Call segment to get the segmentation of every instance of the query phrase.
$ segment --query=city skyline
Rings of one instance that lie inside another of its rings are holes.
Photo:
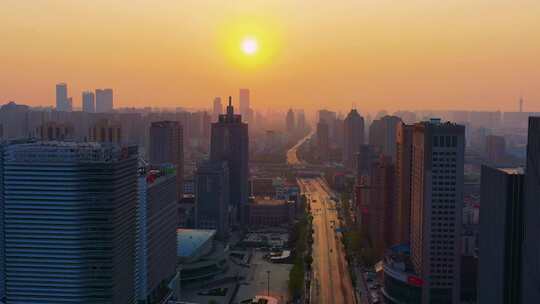
[[[316,103],[320,106],[345,111],[355,102],[361,112],[385,108],[392,111],[402,109],[457,109],[517,111],[519,96],[524,96],[524,111],[540,111],[535,79],[540,77],[540,61],[536,55],[540,49],[538,40],[540,4],[535,1],[508,2],[462,1],[435,4],[418,1],[411,3],[376,2],[329,4],[319,0],[307,7],[305,3],[220,1],[175,3],[171,1],[151,6],[143,2],[137,3],[96,1],[84,4],[68,2],[35,1],[31,3],[8,1],[0,15],[3,25],[0,31],[7,47],[0,50],[4,73],[0,73],[0,102],[14,101],[34,106],[54,105],[54,85],[61,82],[69,83],[74,106],[80,107],[81,92],[91,88],[114,87],[116,106],[198,107],[209,104],[213,98],[245,87],[252,91],[252,107],[257,108],[287,108],[291,103],[300,108]],[[243,41],[249,37],[257,42],[254,54],[243,53]]]

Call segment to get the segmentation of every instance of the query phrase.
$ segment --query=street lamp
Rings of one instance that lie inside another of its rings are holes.
[[[267,296],[269,297],[270,281],[270,275],[271,271],[269,270],[265,271],[267,272]]]

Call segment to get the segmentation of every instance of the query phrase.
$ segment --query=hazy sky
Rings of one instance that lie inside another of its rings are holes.
[[[116,106],[209,106],[214,96],[237,95],[241,86],[252,90],[252,104],[256,107],[326,107],[345,110],[355,103],[360,110],[446,108],[515,110],[520,93],[525,96],[525,110],[540,110],[540,0],[453,0],[449,1],[429,0],[390,1],[384,0],[318,0],[214,1],[196,0],[144,1],[140,0],[44,1],[0,0],[0,103],[10,100],[33,105],[52,105],[54,101],[54,85],[58,82],[67,82],[76,107],[80,107],[82,90],[103,87],[114,87]],[[240,52],[240,40],[249,35],[258,40],[260,52],[250,57]]]

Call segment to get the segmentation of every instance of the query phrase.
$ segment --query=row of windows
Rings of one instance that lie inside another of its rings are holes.
[[[438,156],[436,155],[442,156],[446,155],[451,156],[455,156],[458,154],[454,151],[435,151],[431,153],[434,155],[432,156]]]
[[[433,143],[434,147],[456,147],[457,145],[457,136],[433,136]]]
[[[436,174],[456,174],[456,171],[454,170],[433,170],[433,173]]]

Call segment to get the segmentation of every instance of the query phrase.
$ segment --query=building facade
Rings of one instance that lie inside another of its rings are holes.
[[[107,113],[112,112],[114,107],[113,96],[113,90],[109,88],[107,89],[96,89],[95,94],[95,108],[97,113]]]
[[[521,303],[520,294],[521,264],[523,225],[523,198],[524,176],[522,171],[514,169],[499,169],[483,166],[481,176],[481,199],[479,257],[479,286],[478,290],[479,304],[498,304]]]
[[[226,161],[230,177],[230,197],[229,201],[234,209],[235,218],[240,221],[241,217],[240,211],[242,205],[247,204],[248,199],[249,157],[249,145],[248,124],[242,122],[241,115],[234,114],[234,110],[231,97],[229,97],[229,103],[226,114],[220,115],[218,122],[212,123],[211,136],[210,160],[216,162]]]
[[[181,200],[183,196],[184,158],[184,132],[183,127],[179,122],[173,121],[159,121],[151,123],[149,134],[149,158],[150,164],[160,166],[164,164],[173,164],[175,167],[177,172],[176,176],[177,184],[177,194],[178,200]]]
[[[231,212],[230,180],[231,176],[227,162],[223,161],[206,161],[198,164],[195,174],[195,227],[199,229],[215,229],[219,238],[225,238],[229,235],[231,216],[235,216]]]
[[[364,120],[359,114],[356,109],[352,109],[348,114],[344,121],[343,157],[342,158],[344,166],[349,169],[353,170],[357,168],[357,154],[362,152],[361,148],[364,143]]]
[[[411,197],[411,183],[412,161],[412,143],[413,125],[407,125],[403,123],[399,123],[396,132],[396,152],[395,179],[396,183],[395,206],[395,218],[394,241],[395,244],[400,244],[409,243],[410,239],[410,219]]]
[[[465,127],[450,123],[442,123],[437,118],[430,121],[415,124],[413,132],[411,206],[411,258],[415,271],[424,281],[422,293],[422,303],[442,303],[455,304],[460,303],[461,243],[462,211],[463,202]]]
[[[84,91],[82,94],[82,111],[88,113],[95,113],[96,111],[95,100],[95,96],[94,92],[90,91]]]
[[[2,194],[4,237],[6,303],[133,303],[135,296],[134,278],[135,274],[135,248],[137,192],[137,147],[122,147],[92,143],[42,142],[38,143],[10,144],[4,147],[2,169]]]

